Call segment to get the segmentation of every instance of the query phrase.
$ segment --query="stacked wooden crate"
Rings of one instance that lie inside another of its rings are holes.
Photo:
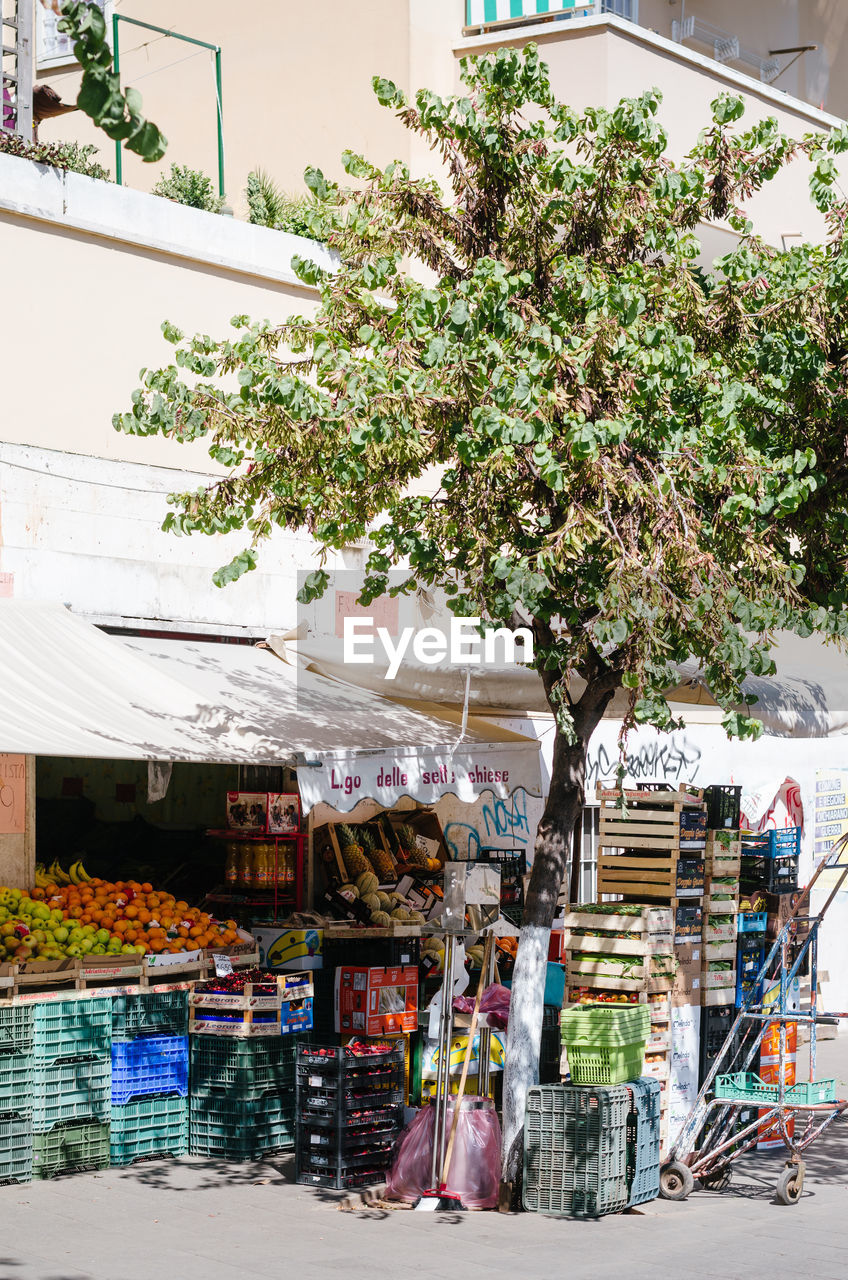
[[[741,861],[741,839],[738,830],[709,830],[705,852],[705,888],[702,954],[701,1003],[705,1006],[720,1006],[734,1003],[736,992],[737,917],[739,906],[739,880]]]
[[[664,903],[674,912],[673,930],[677,941],[701,937],[701,899],[704,892],[704,850],[706,838],[706,810],[701,789],[680,785],[675,791],[651,787],[628,789],[598,783],[597,792],[600,808],[597,885],[599,895],[617,895],[627,902]]]

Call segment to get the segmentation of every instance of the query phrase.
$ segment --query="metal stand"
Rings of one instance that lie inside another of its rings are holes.
[[[444,972],[441,996],[435,1105],[435,1116],[431,1170],[431,1186],[435,1188],[443,1165],[447,1131],[447,1120],[450,1091],[450,1058],[453,1019],[452,1004],[454,976],[455,936],[449,933],[445,936]]]

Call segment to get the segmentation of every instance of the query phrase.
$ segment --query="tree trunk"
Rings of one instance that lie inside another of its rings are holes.
[[[512,986],[503,1097],[503,1125],[502,1174],[504,1182],[516,1183],[522,1164],[524,1115],[528,1088],[537,1081],[543,1014],[544,989],[551,926],[564,876],[575,823],[583,807],[586,759],[589,741],[613,692],[607,679],[594,686],[590,683],[575,710],[576,739],[569,740],[557,726],[554,746],[549,796],[536,835],[533,864],[525,905]]]

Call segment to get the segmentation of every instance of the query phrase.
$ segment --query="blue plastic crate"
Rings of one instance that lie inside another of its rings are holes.
[[[130,1041],[117,1041],[112,1043],[112,1079],[111,1102],[116,1105],[123,1105],[135,1098],[147,1095],[174,1093],[186,1098],[188,1090],[189,1037],[157,1037],[141,1037]]]
[[[767,912],[740,912],[737,916],[737,934],[766,932],[768,919]]]
[[[34,1052],[37,1059],[48,1061],[87,1055],[94,1057],[108,1055],[112,1032],[112,1000],[108,997],[72,998],[36,1003],[34,1017]]]
[[[70,1122],[101,1122],[109,1120],[110,1064],[107,1055],[97,1058],[78,1058],[56,1063],[45,1063],[35,1059],[32,1071],[32,1110],[33,1132],[39,1135],[48,1132],[58,1125]]]
[[[659,1196],[660,1156],[661,1092],[659,1081],[649,1078],[641,1078],[629,1083],[627,1087],[632,1095],[632,1108],[628,1132],[628,1180],[630,1188],[629,1208],[655,1199]]]
[[[772,830],[760,833],[742,833],[742,855],[754,855],[762,857],[773,857],[800,854],[801,830],[800,826],[777,830]]]

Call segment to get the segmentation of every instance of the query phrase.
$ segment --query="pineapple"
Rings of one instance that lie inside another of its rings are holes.
[[[380,883],[387,883],[396,879],[397,875],[397,869],[392,855],[379,845],[373,833],[364,827],[361,832],[361,840],[363,849],[374,868]]]
[[[403,824],[398,830],[397,835],[402,848],[410,864],[426,868],[428,861],[426,853],[418,848],[415,833],[409,825]]]
[[[340,825],[338,832],[338,837],[347,874],[351,880],[355,880],[357,876],[365,872],[374,871],[352,829],[346,825]]]

